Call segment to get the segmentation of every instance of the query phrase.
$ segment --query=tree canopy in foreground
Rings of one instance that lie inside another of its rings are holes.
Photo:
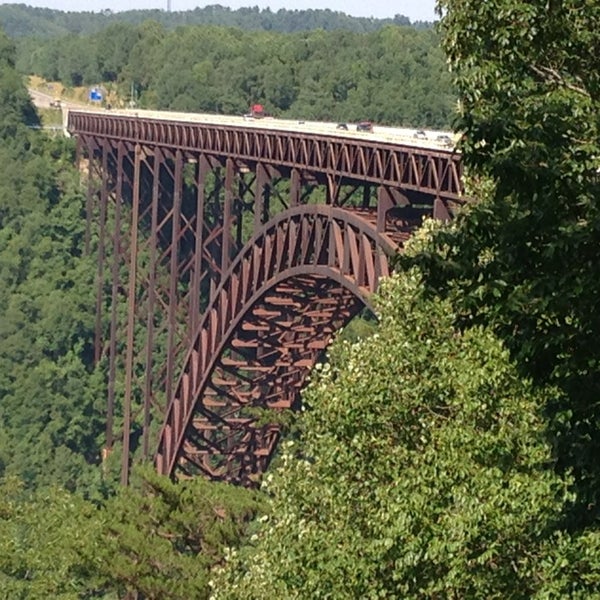
[[[420,274],[415,270],[386,282],[379,303],[382,317],[376,334],[353,345],[345,343],[334,346],[333,363],[318,370],[303,397],[311,409],[302,416],[303,445],[288,444],[282,468],[268,477],[273,509],[250,549],[233,554],[214,591],[217,599],[259,599],[270,595],[291,599],[328,598],[482,598],[589,597],[585,579],[561,581],[556,574],[585,562],[585,553],[572,563],[564,559],[565,547],[574,554],[578,543],[560,533],[561,513],[570,500],[567,478],[556,475],[542,408],[561,394],[553,387],[538,388],[521,376],[500,341],[487,329],[478,327],[460,332],[454,326],[456,316],[449,301],[425,298]]]
[[[443,41],[461,101],[458,127],[464,132],[462,155],[477,202],[464,211],[455,227],[441,230],[434,243],[418,257],[428,287],[451,298],[460,324],[489,323],[509,347],[522,372],[540,382],[552,382],[566,392],[561,401],[547,405],[547,415],[553,422],[553,436],[560,470],[573,473],[577,498],[571,517],[573,527],[595,523],[600,515],[600,409],[600,328],[598,258],[600,237],[600,77],[596,62],[600,51],[600,3],[581,0],[554,2],[507,0],[443,0],[439,5],[447,12],[442,22]]]

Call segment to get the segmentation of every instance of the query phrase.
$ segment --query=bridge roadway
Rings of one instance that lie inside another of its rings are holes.
[[[85,110],[78,108],[65,111],[65,125],[76,138],[80,171],[88,176],[86,247],[98,254],[95,359],[106,357],[108,367],[107,454],[122,440],[122,482],[127,483],[132,454],[153,455],[159,472],[173,476],[204,476],[253,486],[270,462],[282,430],[276,419],[266,423],[265,414],[298,407],[300,391],[311,368],[322,355],[334,333],[368,305],[381,277],[390,272],[395,254],[425,214],[446,220],[463,201],[460,157],[436,141],[445,132],[427,132],[425,139],[414,138],[415,130],[374,126],[373,132],[337,129],[337,123],[303,122],[279,119],[132,110]],[[157,440],[151,418],[163,420]],[[114,432],[117,413],[123,429]]]
[[[137,117],[141,119],[172,121],[187,123],[196,123],[253,129],[294,132],[299,134],[306,133],[331,136],[392,144],[396,144],[425,149],[453,151],[453,147],[448,147],[447,140],[456,141],[456,136],[452,131],[438,130],[421,130],[413,128],[381,126],[373,123],[373,131],[357,131],[357,123],[345,123],[347,130],[338,127],[339,122],[309,121],[268,117],[258,118],[242,116],[201,113],[187,113],[171,111],[157,111],[137,109],[98,109],[94,107],[64,104],[63,119],[67,130],[69,110],[112,116]],[[417,136],[417,131],[422,131],[425,137]]]

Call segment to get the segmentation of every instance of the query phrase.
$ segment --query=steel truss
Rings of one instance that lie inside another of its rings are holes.
[[[265,418],[265,412],[296,408],[307,373],[319,358],[334,333],[368,304],[380,278],[390,272],[389,262],[425,214],[447,220],[462,201],[459,160],[450,153],[372,144],[364,141],[153,120],[82,112],[69,114],[69,130],[77,137],[78,163],[88,177],[86,247],[98,255],[95,359],[106,361],[108,373],[106,453],[121,444],[121,482],[127,484],[132,455],[153,456],[160,473],[182,476],[201,474],[211,478],[252,485],[269,464],[282,429],[274,419]],[[153,419],[164,423],[159,433],[152,427]]]

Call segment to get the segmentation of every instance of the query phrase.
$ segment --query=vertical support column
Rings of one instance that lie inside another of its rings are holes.
[[[270,191],[270,176],[266,168],[260,163],[258,163],[256,169],[255,191],[254,204],[254,232],[255,234],[268,219],[268,195]],[[257,343],[255,350],[256,358],[259,358],[264,350],[263,344]],[[258,338],[263,332],[257,331],[256,334]],[[267,201],[267,205],[265,205],[265,198]]]
[[[160,183],[160,172],[162,161],[162,153],[159,148],[155,148],[154,153],[151,207],[151,226],[149,244],[150,256],[148,290],[147,319],[147,334],[145,368],[144,390],[143,423],[142,456],[146,459],[149,455],[149,445],[150,412],[153,396],[153,363],[154,341],[154,325],[156,294],[157,246],[158,210]]]
[[[334,206],[338,204],[338,200],[340,188],[340,182],[336,181],[333,175],[328,174],[327,177],[326,203]]]
[[[232,159],[228,158],[226,162],[225,187],[223,214],[222,242],[221,246],[222,250],[221,263],[221,275],[222,277],[229,267],[231,260],[231,240],[233,220],[233,201],[234,195],[233,191],[234,175],[234,164]]]
[[[111,299],[111,312],[109,354],[109,373],[106,432],[106,452],[109,453],[112,449],[114,441],[113,423],[114,417],[116,363],[117,357],[116,347],[117,343],[117,335],[119,276],[119,270],[121,254],[121,198],[123,179],[123,171],[124,149],[123,144],[119,143],[117,154],[117,177],[114,222],[113,249],[113,259],[111,273],[112,282]]]
[[[90,147],[88,147],[88,172],[86,202],[86,218],[84,240],[84,249],[85,255],[89,255],[90,251],[91,227],[91,223],[93,216],[93,201],[94,189],[93,172],[94,150]],[[77,164],[79,169],[82,155],[82,143],[81,138],[79,135],[77,138],[76,154]]]
[[[179,243],[181,212],[183,177],[183,156],[181,150],[177,150],[175,155],[174,186],[172,216],[172,232],[170,262],[169,287],[168,330],[167,353],[166,382],[166,406],[168,406],[172,398],[174,383],[175,353],[176,333],[177,328],[176,315],[178,300],[177,287],[179,275]]]
[[[386,219],[387,213],[395,204],[389,190],[384,186],[379,186],[377,192],[377,231],[382,233],[385,232],[386,226]]]
[[[214,182],[214,187],[209,195],[211,206],[212,228],[218,228],[221,218],[221,203],[220,199],[223,186],[223,179],[221,176],[221,166],[213,166]],[[209,296],[209,300],[213,299],[219,282],[221,277],[220,268],[216,254],[216,252],[222,252],[222,248],[219,248],[213,255],[214,266],[211,270],[210,275]],[[208,234],[213,239],[213,230]],[[214,249],[217,244],[211,244]]]
[[[377,188],[377,231],[385,234],[386,226],[386,220],[388,211],[395,205],[391,190],[382,185]],[[387,274],[387,258],[379,246],[376,250],[375,273],[376,281],[378,281],[381,276]]]
[[[362,208],[367,208],[370,206],[371,194],[371,186],[368,184],[364,184],[362,190],[363,191],[362,196]]]
[[[140,194],[140,160],[141,150],[140,146],[136,144],[134,162],[132,208],[130,234],[130,256],[128,286],[127,321],[125,379],[125,387],[123,413],[123,440],[121,474],[121,484],[124,486],[128,485],[129,477],[132,398],[133,361],[134,353],[134,336],[136,305],[137,273],[138,238],[138,229]]]
[[[238,178],[237,193],[234,199],[234,203],[233,207],[235,224],[236,224],[235,231],[235,246],[237,250],[243,246],[243,233],[244,214],[245,210],[244,201],[245,190],[248,188],[247,183],[244,179],[244,175],[242,173],[238,173]]]
[[[206,177],[211,168],[204,156],[200,156],[198,160],[196,179],[196,206],[195,241],[191,281],[189,316],[189,331],[190,339],[192,339],[200,321],[200,302],[202,271],[205,219],[204,221],[205,203],[205,187]]]
[[[265,218],[265,194],[269,181],[269,176],[264,166],[259,163],[256,169],[255,191],[254,204],[254,232],[258,231],[264,222]]]
[[[297,168],[293,168],[291,172],[290,191],[290,207],[298,206],[300,204],[301,188],[301,176],[300,172]]]
[[[103,341],[102,330],[102,312],[104,297],[104,269],[106,257],[106,221],[108,198],[108,153],[105,142],[102,146],[101,179],[99,215],[99,235],[98,256],[97,263],[98,267],[96,283],[96,314],[95,331],[94,360],[97,364],[101,358]]]
[[[271,194],[272,190],[270,185],[266,185],[264,189],[263,200],[264,200],[263,209],[263,222],[267,222],[270,218],[270,204]]]

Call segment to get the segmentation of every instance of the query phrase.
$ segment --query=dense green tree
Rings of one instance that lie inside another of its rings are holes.
[[[85,40],[75,35],[71,35],[61,40],[60,47],[60,51],[58,57],[58,70],[59,78],[67,87],[80,86],[87,82],[86,76],[90,69],[90,58],[95,57],[95,53],[90,51],[88,40]],[[54,45],[55,41],[50,43]]]
[[[458,126],[464,133],[462,153],[473,183],[469,192],[480,200],[462,214],[457,226],[440,231],[435,244],[417,258],[427,271],[428,285],[450,294],[462,323],[490,323],[505,340],[524,372],[540,381],[553,381],[566,392],[568,400],[547,406],[556,423],[555,441],[561,469],[574,469],[578,497],[572,517],[575,522],[591,523],[600,515],[598,454],[600,450],[600,359],[598,299],[600,292],[597,264],[600,239],[600,180],[598,176],[600,149],[600,85],[596,59],[600,46],[600,4],[573,0],[557,3],[499,0],[483,3],[467,0],[450,0],[439,3],[447,13],[442,25],[445,46],[462,102]]]
[[[8,37],[0,29],[0,140],[12,146],[20,145],[27,148],[29,136],[26,129],[29,126],[38,126],[40,122],[34,107],[15,69],[15,50],[14,45]]]
[[[281,469],[267,477],[272,498],[272,514],[264,524],[251,547],[230,556],[230,564],[216,583],[215,598],[255,599],[273,596],[292,599],[337,598],[531,598],[553,589],[547,572],[561,567],[555,552],[555,529],[568,498],[567,482],[552,471],[552,448],[547,440],[542,408],[560,394],[555,388],[538,389],[519,375],[506,350],[490,331],[477,327],[460,333],[454,326],[456,316],[449,302],[425,298],[419,272],[408,272],[386,282],[379,302],[380,322],[376,334],[358,343],[334,346],[333,364],[321,366],[303,396],[309,409],[302,417],[303,443],[288,444]]]
[[[116,81],[123,67],[128,62],[131,51],[138,41],[138,29],[123,23],[115,23],[94,36],[96,52],[100,71],[100,76],[98,81],[105,82],[112,82]]]
[[[18,70],[23,73],[30,73],[33,65],[35,65],[35,71],[37,75],[49,81],[58,81],[60,77],[59,66],[60,55],[62,50],[59,40],[50,41],[44,40],[42,41],[38,38],[32,37],[24,40],[19,40],[16,65]]]
[[[100,488],[100,474],[96,466],[100,458],[103,386],[99,371],[92,368],[90,351],[94,322],[94,260],[82,253],[85,223],[82,217],[84,195],[79,188],[79,175],[72,167],[73,152],[60,141],[52,142],[34,127],[39,125],[39,119],[21,79],[14,70],[14,54],[1,36],[3,62],[0,66],[0,166],[2,183],[0,187],[0,386],[0,474],[16,475],[30,486],[57,482],[72,489],[79,487],[94,495]]]
[[[491,201],[476,208],[468,219],[475,244],[468,258],[490,254],[480,264],[485,304],[504,314],[500,318],[516,337],[516,346],[529,346],[524,339],[533,341],[534,374],[575,375],[584,357],[595,362],[587,366],[596,373],[598,314],[593,308],[597,299],[596,256],[600,221],[597,202],[600,192],[598,175],[600,148],[600,81],[595,58],[600,46],[600,5],[574,1],[557,4],[500,0],[483,5],[472,2],[443,2],[449,11],[444,23],[445,43],[461,94],[462,111],[458,126],[466,133],[462,145],[463,159],[473,174],[492,183]],[[465,244],[458,243],[458,252],[466,252]],[[500,299],[488,302],[490,294]],[[472,298],[470,285],[465,296]]]
[[[345,30],[360,33],[374,32],[386,25],[410,26],[410,19],[401,15],[384,19],[354,17],[327,9],[292,10],[282,9],[275,12],[268,8],[262,10],[255,6],[233,10],[218,4],[199,7],[190,11],[139,10],[114,12],[107,10],[99,12],[81,11],[63,11],[32,7],[21,4],[2,4],[0,8],[0,21],[11,37],[54,37],[71,33],[88,35],[98,33],[115,24],[139,25],[150,20],[158,22],[164,27],[171,30],[184,25],[215,25],[253,31],[273,31],[289,33],[320,29],[327,31]],[[420,29],[432,28],[432,23],[416,22],[413,27]]]
[[[102,430],[102,408],[103,386],[100,374],[91,368],[89,348],[93,333],[94,279],[95,269],[92,258],[81,255],[85,222],[82,218],[82,196],[76,188],[75,174],[58,179],[51,157],[33,155],[17,156],[9,149],[0,151],[7,173],[0,191],[0,276],[2,283],[0,310],[0,398],[0,419],[7,441],[3,450],[6,473],[15,474],[29,482],[58,482],[73,487],[87,478],[90,484],[95,478],[91,465],[99,461],[99,436]]]
[[[154,21],[149,21],[140,26],[138,33],[138,38],[131,49],[127,66],[121,73],[121,78],[125,84],[137,83],[143,89],[148,89],[153,79],[156,67],[160,60],[160,50],[166,33],[163,27],[158,23]]]
[[[183,600],[208,598],[211,568],[223,560],[226,547],[235,547],[243,537],[250,521],[259,509],[259,497],[257,493],[200,479],[175,484],[147,468],[136,470],[131,487],[120,489],[116,495],[100,506],[84,500],[79,496],[54,487],[40,488],[32,494],[15,478],[0,480],[0,598],[8,600],[42,600],[46,598],[65,600],[96,597],[111,598],[122,597],[127,591],[139,593],[148,600]]]
[[[102,549],[97,551],[98,573],[108,588],[119,592],[136,591],[149,600],[169,600],[208,599],[210,592],[211,569],[223,561],[226,548],[238,546],[252,518],[256,516],[263,501],[257,493],[225,484],[210,482],[202,478],[174,483],[167,478],[156,474],[152,466],[136,470],[131,487],[122,489],[103,508],[103,523],[100,537]]]
[[[38,491],[32,495],[14,478],[0,480],[0,598],[8,600],[42,600],[50,598],[58,600],[74,600],[85,597],[92,597],[92,593],[99,588],[101,581],[93,574],[98,562],[101,521],[97,508],[80,497],[52,487]]]

